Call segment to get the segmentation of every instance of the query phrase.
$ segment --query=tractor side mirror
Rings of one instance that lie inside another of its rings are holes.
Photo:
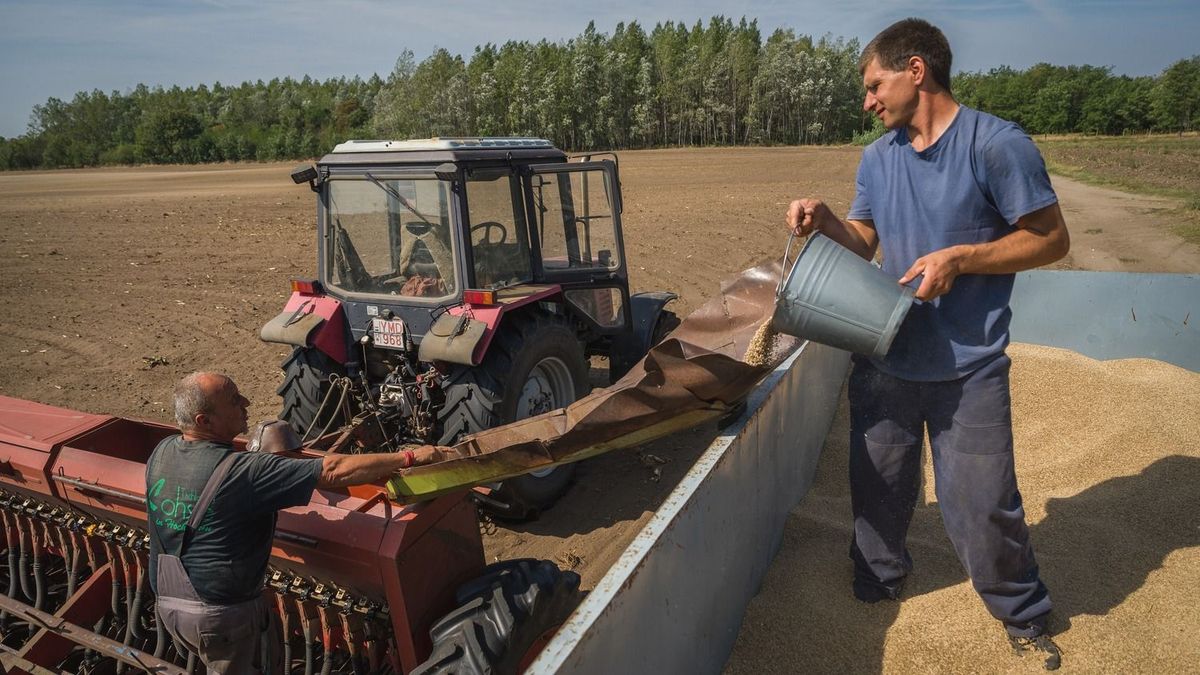
[[[316,182],[318,177],[318,173],[316,169],[309,165],[304,165],[292,170],[291,177],[295,184],[307,183],[314,192],[319,191]]]

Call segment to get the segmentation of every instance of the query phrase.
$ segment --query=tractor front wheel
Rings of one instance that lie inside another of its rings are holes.
[[[458,608],[436,622],[430,631],[433,645],[431,656],[413,671],[413,675],[435,675],[514,674],[522,672],[533,660],[582,599],[579,574],[561,570],[553,563],[545,560],[519,559],[492,564],[485,569],[483,576],[464,585],[456,593]]]

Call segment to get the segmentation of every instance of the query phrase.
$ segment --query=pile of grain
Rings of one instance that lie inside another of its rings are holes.
[[[1095,361],[1069,351],[1026,345],[1011,346],[1016,468],[1036,556],[1055,605],[1051,626],[1063,651],[1063,672],[1194,672],[1200,657],[1200,479],[1200,374],[1152,360]],[[786,522],[782,545],[758,593],[749,606],[726,672],[754,674],[803,672],[886,673],[1042,672],[1040,659],[1013,657],[999,627],[971,588],[945,534],[933,489],[932,467],[926,462],[924,500],[916,509],[907,542],[915,565],[900,603],[858,604],[850,594],[851,565],[847,555],[851,520],[847,481],[847,412],[844,400],[825,446],[813,489]]]

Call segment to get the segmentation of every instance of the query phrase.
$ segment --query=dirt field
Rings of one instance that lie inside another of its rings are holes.
[[[179,376],[198,369],[218,369],[232,374],[252,401],[251,418],[274,417],[283,348],[258,341],[258,329],[283,307],[289,278],[311,276],[316,268],[313,193],[290,182],[288,164],[186,168],[146,168],[0,174],[0,394],[88,411],[169,421],[168,394]],[[786,241],[781,217],[791,197],[821,195],[843,214],[852,194],[858,147],[789,149],[676,150],[622,153],[620,160],[624,186],[626,242],[633,290],[667,289],[681,294],[674,311],[684,315],[714,294],[719,281],[763,259],[780,255]],[[486,538],[489,557],[522,556],[550,557],[582,573],[585,587],[592,587],[716,432],[703,427],[631,453],[616,453],[584,463],[577,486],[552,513],[529,525],[497,530]],[[1200,272],[1200,248],[1169,233],[1168,200],[1135,196],[1055,178],[1075,244],[1071,258],[1058,266],[1100,270]],[[820,488],[845,491],[839,473],[823,470]],[[1043,502],[1052,495],[1026,494],[1027,502]],[[658,458],[664,460],[661,479],[652,481]],[[821,541],[830,545],[840,556],[843,543]]]

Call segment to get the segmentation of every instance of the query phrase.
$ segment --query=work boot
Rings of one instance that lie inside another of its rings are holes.
[[[1028,652],[1037,652],[1045,655],[1044,668],[1048,670],[1057,670],[1061,664],[1061,650],[1052,639],[1050,633],[1044,633],[1031,637],[1023,637],[1008,635],[1009,641],[1016,655],[1021,656]]]
[[[853,581],[852,588],[855,598],[863,603],[873,604],[885,600],[898,601],[904,585],[904,579],[902,578],[889,584],[885,584],[856,577]]]

